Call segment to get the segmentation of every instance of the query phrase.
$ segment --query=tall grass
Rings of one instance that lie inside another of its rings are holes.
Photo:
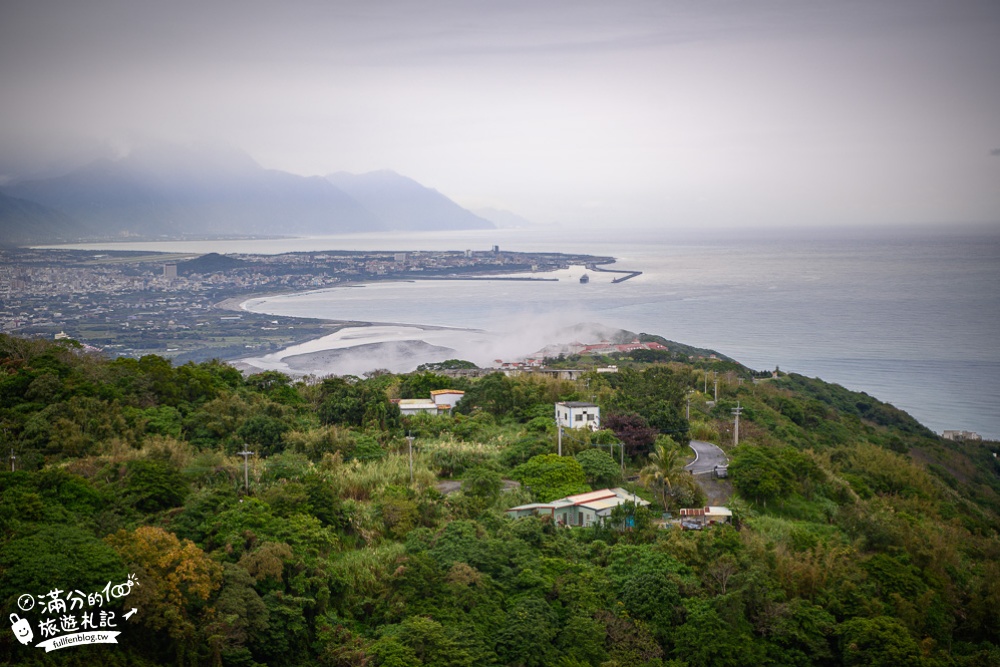
[[[397,542],[387,542],[375,546],[344,552],[342,557],[333,562],[332,573],[344,583],[351,596],[363,599],[377,596],[386,587],[391,576],[398,566],[398,561],[405,552],[404,544]]]
[[[720,434],[716,426],[707,422],[699,420],[692,420],[690,423],[690,437],[695,440],[715,443],[719,443],[720,439]]]
[[[408,456],[401,454],[392,454],[380,460],[364,461],[355,460],[345,463],[336,461],[328,466],[327,479],[341,497],[359,500],[366,500],[377,496],[389,486],[409,486],[410,478]],[[428,464],[426,455],[415,453],[413,469],[415,486],[419,489],[431,486],[436,482],[436,477]]]
[[[441,441],[434,443],[430,443],[423,448],[423,453],[428,459],[431,466],[442,476],[451,477],[461,475],[464,471],[477,466],[497,467],[500,449],[497,445],[476,443],[447,441]]]

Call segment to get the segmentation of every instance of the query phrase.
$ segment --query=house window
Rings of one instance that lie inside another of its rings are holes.
[[[582,421],[584,415],[578,414],[576,415],[575,416],[575,421]]]

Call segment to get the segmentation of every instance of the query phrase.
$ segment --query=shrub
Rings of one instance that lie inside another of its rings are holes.
[[[555,454],[547,454],[534,457],[514,469],[511,474],[513,478],[520,481],[531,490],[533,495],[541,502],[546,502],[570,495],[586,492],[591,489],[586,483],[586,477],[581,464],[571,457],[561,457]]]
[[[599,449],[589,449],[578,453],[574,458],[579,462],[585,473],[587,482],[591,485],[598,488],[615,486],[620,483],[622,477],[620,465],[611,457],[609,453]]]

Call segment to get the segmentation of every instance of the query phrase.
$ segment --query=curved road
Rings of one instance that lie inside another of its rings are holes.
[[[724,466],[728,465],[728,459],[723,451],[715,445],[707,442],[691,440],[689,445],[696,455],[696,460],[684,467],[695,475],[711,473],[716,466]]]

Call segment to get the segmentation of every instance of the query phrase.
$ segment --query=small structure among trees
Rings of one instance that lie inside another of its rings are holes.
[[[696,508],[680,508],[679,513],[682,520],[687,519],[692,520],[698,523],[702,526],[719,523],[730,523],[732,518],[732,511],[726,507],[714,506],[707,506]]]
[[[566,428],[587,428],[597,431],[600,427],[600,409],[598,405],[589,402],[571,401],[555,403],[555,418],[558,426]]]
[[[417,414],[438,414],[439,410],[438,406],[433,400],[415,398],[417,399],[390,399],[390,401],[398,406],[402,416],[409,416]]]
[[[393,403],[399,406],[401,415],[406,416],[418,414],[435,414],[449,413],[464,396],[465,392],[460,390],[445,389],[431,390],[429,398],[409,398],[389,399]]]
[[[454,389],[439,389],[430,391],[430,399],[440,408],[450,410],[464,397],[465,391]]]
[[[559,525],[582,527],[591,527],[605,522],[610,518],[614,509],[627,503],[632,503],[636,506],[648,506],[650,503],[621,488],[594,491],[565,497],[546,503],[532,503],[511,508],[506,511],[506,515],[512,518],[536,515],[549,516]]]

